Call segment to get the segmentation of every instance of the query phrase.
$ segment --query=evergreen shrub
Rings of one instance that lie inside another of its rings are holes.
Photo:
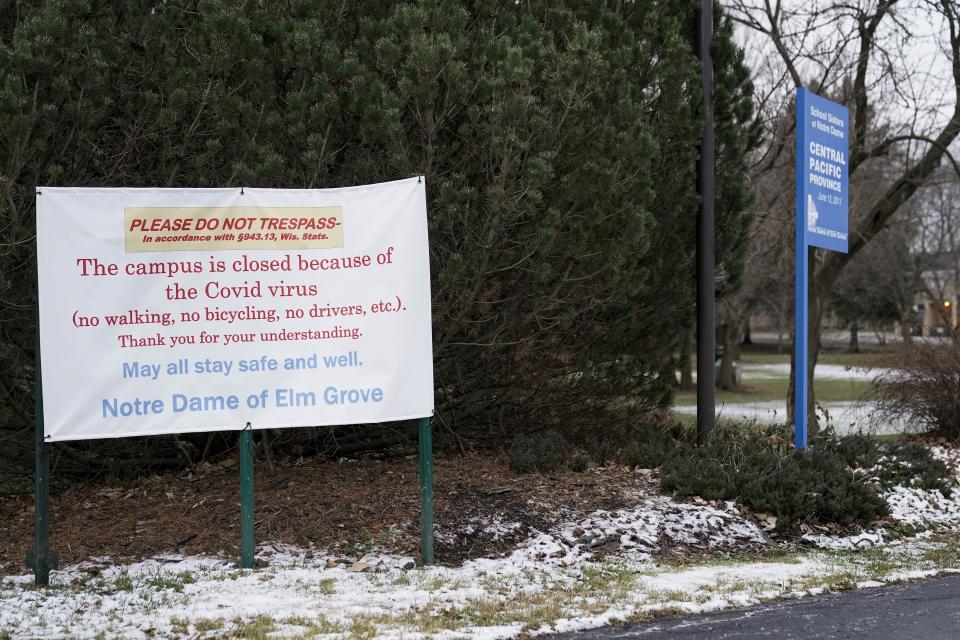
[[[318,3],[314,2],[188,3],[133,0],[114,10],[75,0],[37,0],[0,13],[0,223],[0,327],[0,437],[20,439],[0,453],[0,471],[7,456],[29,460],[35,319],[35,189],[37,185],[320,188],[393,180],[421,172],[426,176],[428,209],[437,416],[455,436],[491,446],[517,430],[555,428],[572,441],[602,436],[610,406],[625,397],[645,408],[669,405],[679,339],[693,316],[697,146],[702,133],[700,66],[691,39],[697,3],[647,0],[625,3],[542,0],[519,3],[448,1]],[[759,142],[760,126],[753,110],[753,87],[729,17],[718,8],[713,45],[717,147],[717,265],[722,288],[733,289],[741,278],[751,199],[746,159]],[[80,442],[68,449],[80,466],[107,459],[156,458],[155,441]],[[205,450],[206,434],[183,434],[177,443]],[[307,440],[307,429],[283,438]]]
[[[887,507],[870,475],[851,467],[835,445],[822,441],[804,451],[794,451],[785,427],[742,426],[718,431],[708,445],[697,448],[686,446],[663,464],[661,479],[663,487],[684,496],[697,495],[710,500],[738,500],[752,510],[773,513],[778,519],[778,528],[785,529],[802,522],[814,524],[831,523],[846,525],[856,522],[868,522],[887,513]]]
[[[553,429],[538,433],[520,433],[515,436],[507,452],[510,468],[516,473],[547,472],[553,472],[565,466],[570,458],[573,449],[569,442],[559,433]]]
[[[882,488],[889,489],[897,485],[906,485],[929,490],[938,490],[948,498],[952,492],[952,484],[949,470],[944,462],[934,457],[929,448],[917,443],[905,443],[893,441],[881,441],[864,435],[856,434],[839,437],[829,430],[818,435],[814,440],[814,444],[820,447],[831,448],[844,458],[847,464],[854,469],[861,469],[872,475]]]
[[[620,459],[621,463],[630,467],[650,469],[661,466],[675,451],[677,444],[671,429],[662,423],[646,423],[638,426],[634,431],[630,440],[621,452]]]
[[[889,512],[879,491],[899,485],[913,486],[950,495],[953,484],[948,467],[933,456],[928,448],[920,444],[882,441],[862,435],[839,436],[831,430],[824,430],[812,438],[810,448],[804,451],[794,450],[789,427],[741,424],[719,426],[710,443],[702,447],[684,446],[666,460],[661,471],[662,486],[683,496],[698,495],[709,500],[738,500],[751,509],[776,514],[781,530],[800,523],[845,525],[869,522]]]

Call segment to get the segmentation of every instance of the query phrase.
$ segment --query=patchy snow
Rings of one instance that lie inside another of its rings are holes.
[[[667,496],[655,496],[646,498],[639,508],[611,512],[596,511],[580,522],[561,527],[559,542],[573,549],[588,549],[613,546],[626,550],[636,550],[653,553],[660,549],[659,540],[711,549],[724,548],[741,548],[745,545],[766,545],[770,542],[754,522],[744,519],[733,502],[727,502],[722,510],[707,504],[690,504],[678,502]]]
[[[47,591],[29,589],[31,576],[12,576],[0,581],[0,630],[10,630],[12,637],[92,637],[94,630],[108,629],[126,638],[167,637],[190,634],[205,638],[202,629],[231,627],[269,614],[276,637],[304,633],[303,619],[320,629],[344,629],[360,620],[387,627],[430,606],[453,612],[500,599],[521,599],[547,591],[580,592],[585,580],[604,582],[612,574],[636,583],[637,572],[659,572],[650,557],[665,543],[680,543],[712,549],[732,549],[769,544],[759,526],[741,516],[735,504],[686,504],[665,496],[645,496],[634,509],[595,512],[578,521],[563,524],[547,532],[534,531],[528,540],[507,557],[476,559],[456,568],[434,567],[413,570],[413,559],[374,554],[348,560],[275,544],[263,545],[257,557],[268,565],[257,572],[241,571],[223,559],[163,556],[121,567],[102,557],[53,573],[53,583],[61,588]],[[639,611],[663,606],[661,594],[626,608],[609,603],[600,608],[594,594],[584,597],[585,615],[574,607],[570,619],[558,626],[545,626],[541,631],[592,626]],[[467,530],[493,536],[515,533],[519,525],[495,518],[467,523]],[[527,626],[518,622],[468,629],[471,637],[494,638],[515,636]],[[639,582],[644,591],[678,589],[672,578],[649,576]],[[717,571],[683,577],[693,586],[718,579]],[[410,637],[409,632],[378,629],[377,636]],[[597,550],[620,553],[598,560]]]
[[[942,446],[931,446],[929,449],[934,457],[944,462],[956,478],[960,479],[960,448],[950,448]]]
[[[838,434],[867,433],[883,435],[910,433],[914,430],[907,421],[886,421],[878,426],[871,418],[876,408],[875,403],[867,402],[842,401],[819,404],[819,411],[824,412],[828,422]],[[786,421],[786,400],[732,403],[717,403],[717,415],[719,419],[755,421],[766,424],[782,423]],[[687,415],[696,415],[697,409],[696,405],[680,405],[672,407],[676,413]]]
[[[877,376],[887,373],[889,369],[881,368],[851,367],[847,366],[817,363],[814,373],[815,380],[873,381]],[[741,376],[745,380],[780,378],[789,378],[790,365],[786,363],[769,364],[753,363],[741,363]]]
[[[886,542],[883,530],[878,529],[876,530],[862,532],[858,534],[849,536],[833,536],[821,534],[819,535],[809,533],[802,536],[803,540],[821,549],[842,550],[858,550],[882,545]]]
[[[580,558],[589,558],[595,550],[632,552],[643,556],[660,551],[661,543],[680,544],[706,549],[728,549],[770,544],[768,540],[756,523],[743,517],[734,502],[719,503],[719,508],[698,499],[699,504],[684,503],[667,496],[639,494],[636,507],[614,511],[598,510],[581,519],[562,524],[546,532],[529,528],[529,539],[512,554],[517,558],[568,565]],[[506,523],[498,517],[492,518],[474,518],[458,529],[438,531],[437,541],[450,542],[466,537],[485,536],[489,539],[514,535],[525,528],[519,523]]]
[[[900,522],[916,526],[957,526],[960,522],[960,489],[955,489],[951,498],[947,498],[938,490],[928,490],[912,487],[897,486],[883,495],[890,508],[892,518]]]
[[[769,541],[757,524],[742,517],[735,502],[726,502],[721,509],[705,504],[691,504],[677,503],[662,497],[655,500],[661,504],[661,527],[664,535],[672,541],[690,545],[706,546],[710,548],[724,547],[728,548],[769,544]]]
[[[523,533],[525,527],[521,523],[508,521],[498,515],[493,517],[473,516],[466,520],[465,524],[451,530],[439,526],[435,532],[436,540],[441,543],[454,545],[462,539],[496,541]]]
[[[879,425],[871,418],[876,409],[876,403],[865,400],[831,402],[818,405],[822,416],[839,434],[845,434],[862,432],[883,435],[909,433],[913,431],[907,420],[887,421]],[[766,424],[782,423],[786,421],[786,399],[778,400],[730,403],[718,403],[716,408],[717,416],[725,419],[755,421]],[[815,380],[830,381],[847,381],[851,383],[850,396],[854,396],[853,383],[873,381],[877,376],[889,373],[893,369],[855,367],[818,363],[815,368]],[[741,363],[741,374],[744,381],[789,379],[790,367],[788,363],[748,363]],[[696,415],[696,404],[680,404],[674,406],[673,411],[685,415]]]
[[[519,522],[506,522],[499,516],[495,516],[491,518],[474,516],[469,519],[465,532],[468,535],[481,535],[486,536],[493,540],[498,540],[509,536],[524,528]]]
[[[484,640],[595,627],[638,616],[677,612],[702,612],[822,592],[855,576],[861,586],[873,586],[954,569],[919,561],[921,550],[905,545],[890,551],[891,571],[877,575],[862,571],[856,561],[814,551],[786,562],[718,563],[684,569],[654,564],[647,559],[629,556],[601,561],[582,559],[568,566],[533,560],[530,554],[517,553],[508,558],[471,561],[460,567],[405,568],[405,559],[389,556],[367,556],[370,568],[360,571],[324,555],[274,545],[258,554],[267,566],[256,571],[239,570],[219,558],[166,557],[124,566],[112,565],[105,559],[84,563],[53,574],[54,589],[30,589],[28,575],[0,579],[0,630],[11,638],[92,638],[101,635],[130,638],[222,637],[258,625],[273,637],[341,637],[345,635],[391,638],[478,638]]]
[[[935,446],[930,449],[935,457],[945,462],[955,478],[951,495],[947,497],[938,489],[929,490],[918,487],[896,486],[882,492],[882,496],[888,505],[890,513],[889,518],[893,524],[910,526],[918,531],[911,537],[915,540],[930,536],[935,532],[960,531],[960,485],[956,481],[960,467],[960,449]],[[808,533],[802,536],[803,540],[819,548],[838,550],[854,550],[894,543],[901,539],[896,531],[887,531],[881,528],[873,528],[854,535],[844,536]]]
[[[950,499],[937,492],[899,486],[883,494],[891,508],[891,521],[925,530],[907,541],[880,527],[849,536],[807,535],[803,539],[820,549],[780,557],[774,562],[733,562],[717,556],[702,566],[684,567],[658,563],[656,553],[666,546],[740,552],[771,545],[760,525],[743,515],[734,502],[679,501],[669,496],[638,494],[635,507],[613,511],[601,510],[541,532],[497,516],[471,519],[455,535],[498,537],[528,535],[527,540],[506,557],[473,559],[460,566],[417,568],[413,558],[373,553],[355,559],[277,544],[262,545],[257,557],[264,566],[255,571],[241,570],[224,558],[165,555],[129,565],[115,564],[108,558],[96,558],[52,573],[53,589],[33,589],[31,575],[0,577],[0,639],[121,637],[133,639],[189,637],[199,639],[229,636],[288,637],[476,638],[483,640],[577,630],[634,618],[680,612],[703,612],[813,594],[852,584],[863,588],[959,570],[960,543],[933,539],[933,531],[960,530],[960,488]],[[939,447],[933,453],[956,469],[960,468],[958,450]],[[869,558],[857,554],[865,548],[873,549]],[[759,518],[769,529],[772,516]]]

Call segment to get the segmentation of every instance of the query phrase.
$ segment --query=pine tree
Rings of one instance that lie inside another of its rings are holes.
[[[613,402],[627,397],[640,408],[668,403],[681,327],[692,322],[694,229],[697,206],[695,167],[700,130],[698,65],[692,45],[695,2],[451,1],[328,3],[304,0],[287,3],[42,0],[7,4],[0,14],[0,264],[0,378],[6,422],[29,424],[35,295],[34,185],[335,187],[426,174],[428,184],[437,398],[442,423],[475,438],[549,423],[586,430]],[[752,119],[751,86],[728,21],[720,19],[716,36],[718,151],[718,257],[722,287],[733,288],[739,279],[751,198],[742,163],[759,136]]]

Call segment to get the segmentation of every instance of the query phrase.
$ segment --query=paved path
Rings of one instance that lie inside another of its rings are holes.
[[[688,640],[692,638],[707,640],[749,640],[767,638],[807,640],[822,639],[917,640],[957,640],[960,636],[960,576],[953,576],[923,582],[809,598],[716,613],[663,619],[658,621],[550,636],[555,639],[578,640],[606,640],[636,638],[647,640]]]

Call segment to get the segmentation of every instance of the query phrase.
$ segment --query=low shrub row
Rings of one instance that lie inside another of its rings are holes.
[[[695,447],[693,430],[678,424],[668,425],[662,419],[637,424],[620,446],[618,458],[621,463],[640,468],[661,467],[661,487],[682,496],[699,496],[708,500],[737,500],[752,510],[775,514],[780,530],[803,523],[847,525],[870,522],[888,513],[881,491],[900,484],[951,494],[952,482],[948,468],[922,445],[879,440],[860,435],[839,436],[829,429],[816,435],[805,452],[793,449],[790,428],[749,423],[720,425],[707,446]],[[517,472],[548,472],[564,468],[585,469],[588,456],[602,462],[589,446],[576,447],[555,431],[517,436],[508,450],[509,465]],[[604,456],[609,454],[611,443],[596,443],[592,448]]]

